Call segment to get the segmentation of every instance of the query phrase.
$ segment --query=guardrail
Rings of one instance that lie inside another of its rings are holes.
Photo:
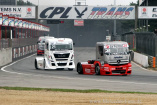
[[[0,42],[0,49],[8,48],[11,47],[11,40],[9,39],[1,39]]]
[[[34,45],[38,43],[37,42],[38,38],[22,38],[16,39],[18,38],[13,38],[12,41],[12,45],[13,49],[15,47],[22,47],[30,45]]]

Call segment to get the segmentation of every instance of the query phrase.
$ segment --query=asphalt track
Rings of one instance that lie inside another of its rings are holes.
[[[132,75],[128,76],[108,76],[88,75],[79,75],[76,71],[76,70],[72,71],[64,70],[36,70],[34,67],[34,60],[36,56],[37,55],[33,55],[15,62],[2,68],[1,67],[0,76],[0,86],[6,86],[31,87],[50,88],[54,88],[75,89],[99,89],[103,90],[120,91],[126,91],[147,92],[156,92],[157,94],[157,72],[144,69],[133,62],[132,63]],[[80,61],[86,61],[89,59],[95,59],[95,48],[83,47],[85,48],[75,48],[75,63],[79,62]]]

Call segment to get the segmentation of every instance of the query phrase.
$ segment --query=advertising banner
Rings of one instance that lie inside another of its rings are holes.
[[[28,21],[26,21],[26,28],[28,28]]]
[[[30,28],[35,29],[35,24],[33,22],[31,26],[33,26]]]
[[[15,18],[13,17],[9,17],[9,26],[10,26],[14,27],[15,23]]]
[[[39,6],[38,9],[38,18],[41,19],[135,19],[135,7],[133,6],[105,6],[101,7],[97,6],[96,7],[90,6],[59,6],[60,7],[54,6]]]
[[[3,15],[4,14],[0,13],[0,25],[2,25],[2,19]]]
[[[15,17],[14,23],[15,27],[18,27],[18,20],[20,19],[16,18]]]
[[[23,23],[21,19],[19,19],[18,22],[18,27],[21,28],[22,28],[22,23]]]
[[[84,20],[74,20],[74,26],[84,26]]]
[[[8,26],[9,22],[8,16],[7,15],[3,15],[2,19],[3,17],[2,25],[4,26]]]
[[[148,6],[141,6],[139,7],[138,8],[138,19],[157,19],[157,5],[156,7],[154,6],[155,7],[151,6],[152,7]]]
[[[28,22],[28,28],[31,29],[32,29],[32,23],[30,22]]]
[[[22,23],[22,27],[25,28],[26,28],[26,21],[23,20]]]
[[[35,6],[12,6],[6,5],[8,6],[0,6],[0,13],[3,13],[3,15],[9,15],[11,17],[25,18],[28,19],[35,19],[35,15],[36,9],[35,11]]]

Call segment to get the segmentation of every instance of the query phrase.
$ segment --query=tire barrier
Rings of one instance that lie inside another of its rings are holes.
[[[151,67],[155,68],[156,66],[156,57],[150,56],[148,56],[148,62]]]
[[[36,52],[37,51],[36,46],[38,45],[28,45],[30,46],[17,47],[13,48],[12,51],[12,60],[14,61],[27,56]]]

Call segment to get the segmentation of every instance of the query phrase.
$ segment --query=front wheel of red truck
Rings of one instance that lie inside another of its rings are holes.
[[[78,74],[83,74],[83,70],[82,65],[79,61],[77,65],[77,70]]]
[[[96,75],[100,75],[100,68],[98,64],[96,64],[95,69],[95,71]]]

